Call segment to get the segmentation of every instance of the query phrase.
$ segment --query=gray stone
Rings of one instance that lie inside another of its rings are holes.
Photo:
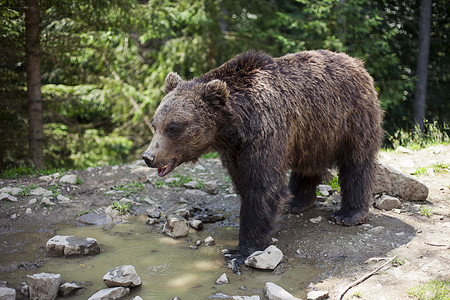
[[[396,209],[401,207],[401,202],[398,198],[386,195],[382,195],[380,199],[378,199],[375,203],[375,207],[379,209],[385,210],[389,210]]]
[[[195,219],[189,219],[189,225],[193,228],[197,230],[201,230],[203,227],[203,222],[199,220]]]
[[[25,213],[26,214],[31,214],[32,213],[32,209],[30,208],[26,208]]]
[[[199,185],[199,182],[194,180],[192,181],[190,181],[182,185],[186,188],[192,189],[196,189]]]
[[[103,280],[108,287],[135,287],[141,285],[142,283],[141,279],[132,265],[123,265],[110,270],[103,276]]]
[[[47,197],[52,195],[53,193],[52,191],[45,189],[41,187],[37,187],[39,188],[34,189],[29,192],[29,195],[36,196],[43,196]]]
[[[7,186],[9,187],[4,187],[0,189],[0,193],[4,193],[9,194],[13,196],[17,196],[21,191],[22,190],[21,188],[13,187]]]
[[[82,289],[82,286],[79,285],[75,283],[67,283],[69,282],[62,284],[59,288],[59,294],[62,296],[66,296],[76,291],[77,290]]]
[[[65,175],[60,178],[59,182],[61,183],[76,184],[77,178],[77,176],[73,174],[69,174],[71,175]]]
[[[232,296],[231,299],[234,300],[258,300],[262,299],[259,297],[261,296],[255,295],[251,296]]]
[[[332,187],[328,185],[327,185],[319,184],[321,185],[317,185],[319,186],[317,187],[320,192],[323,196],[330,196],[328,195],[332,194]]]
[[[6,287],[0,287],[0,299],[5,300],[15,300],[16,296],[16,292],[15,289]]]
[[[17,202],[18,200],[17,198],[7,193],[2,192],[1,194],[0,192],[0,200],[7,200],[13,202]]]
[[[61,202],[62,203],[68,203],[70,202],[70,198],[62,195],[60,194],[58,195],[57,196],[57,200]]]
[[[218,187],[215,181],[204,182],[204,190],[208,193],[212,195],[214,195],[218,194]]]
[[[31,300],[52,300],[56,298],[58,291],[59,287],[61,284],[61,274],[42,273],[38,273],[40,274],[27,275],[27,279],[29,287],[29,296]]]
[[[19,284],[18,289],[22,295],[23,295],[27,298],[29,298],[29,286],[27,282],[23,282]]]
[[[77,218],[76,220],[82,223],[89,225],[106,225],[111,224],[113,223],[113,219],[104,212],[90,212],[92,213],[85,214]]]
[[[171,215],[167,217],[167,220],[162,231],[166,234],[171,237],[177,238],[180,237],[187,236],[189,229],[189,225],[186,219],[178,215]]]
[[[229,281],[227,277],[226,273],[223,273],[216,281],[215,283],[219,285],[228,284],[229,284]]]
[[[426,200],[428,196],[428,188],[421,182],[411,176],[404,174],[393,168],[378,162],[376,168],[373,192],[376,194],[384,193],[393,196],[398,197],[404,200],[417,201],[422,200]]]
[[[28,201],[28,205],[32,205],[36,203],[37,203],[37,199],[35,198],[32,199]]]
[[[116,287],[114,288],[109,288],[101,290],[97,292],[89,298],[87,299],[90,300],[112,300],[121,299],[121,298],[126,296],[130,293],[130,289],[128,288],[120,287]]]
[[[271,270],[275,269],[278,264],[280,263],[283,258],[283,252],[275,246],[271,245],[263,251],[257,251],[252,254],[245,260],[245,264],[252,267],[260,269],[267,269]]]
[[[46,244],[47,251],[50,256],[62,256],[85,255],[91,255],[100,253],[100,247],[97,241],[93,238],[85,237],[65,236],[57,235],[48,240]]]
[[[49,199],[50,198],[44,197],[43,197],[40,203],[41,204],[43,204],[49,206],[55,206],[56,204]]]
[[[142,300],[144,299],[139,296],[135,296],[135,297],[130,300]]]
[[[328,296],[328,291],[309,291],[307,295],[307,300],[322,300],[327,299],[329,295]]]
[[[295,297],[281,287],[271,282],[267,282],[265,285],[264,293],[267,299],[270,300],[300,300],[299,298]]]
[[[147,209],[146,212],[148,216],[148,217],[152,218],[156,218],[156,219],[161,217],[161,211],[160,211],[157,209]]]
[[[220,214],[212,214],[196,216],[196,218],[204,223],[212,223],[224,220],[225,219],[224,215],[219,213]]]

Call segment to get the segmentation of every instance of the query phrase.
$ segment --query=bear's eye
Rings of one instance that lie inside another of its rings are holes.
[[[167,126],[165,131],[167,134],[169,138],[173,139],[178,138],[183,131],[184,130],[184,126],[183,125],[178,123],[172,122]]]

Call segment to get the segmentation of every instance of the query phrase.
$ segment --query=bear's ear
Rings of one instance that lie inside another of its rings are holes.
[[[217,105],[225,105],[228,99],[229,92],[227,88],[227,84],[223,81],[215,79],[207,83],[204,88],[203,93],[203,100],[212,104]]]
[[[171,72],[166,76],[165,81],[164,91],[166,94],[173,90],[182,82],[183,82],[182,78],[176,73],[175,72]]]

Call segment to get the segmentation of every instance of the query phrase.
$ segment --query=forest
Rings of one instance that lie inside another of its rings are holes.
[[[58,168],[85,168],[108,164],[116,164],[139,159],[152,137],[151,117],[163,96],[164,77],[173,70],[186,79],[194,78],[247,50],[261,50],[275,57],[303,50],[324,49],[340,52],[362,59],[373,78],[385,115],[384,128],[386,132],[384,147],[400,145],[413,135],[418,137],[433,136],[437,141],[448,140],[450,119],[450,40],[450,1],[412,0],[190,0],[170,1],[166,0],[0,0],[0,170],[23,167],[43,169]],[[420,78],[425,85],[424,115],[417,118],[415,111]],[[431,9],[428,19],[420,15],[426,5]],[[418,67],[423,49],[429,51]]]

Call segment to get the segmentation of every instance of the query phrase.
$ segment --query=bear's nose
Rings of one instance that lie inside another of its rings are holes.
[[[155,160],[155,156],[152,155],[152,154],[145,152],[142,158],[143,158],[143,159],[147,165],[148,167],[152,167]]]

